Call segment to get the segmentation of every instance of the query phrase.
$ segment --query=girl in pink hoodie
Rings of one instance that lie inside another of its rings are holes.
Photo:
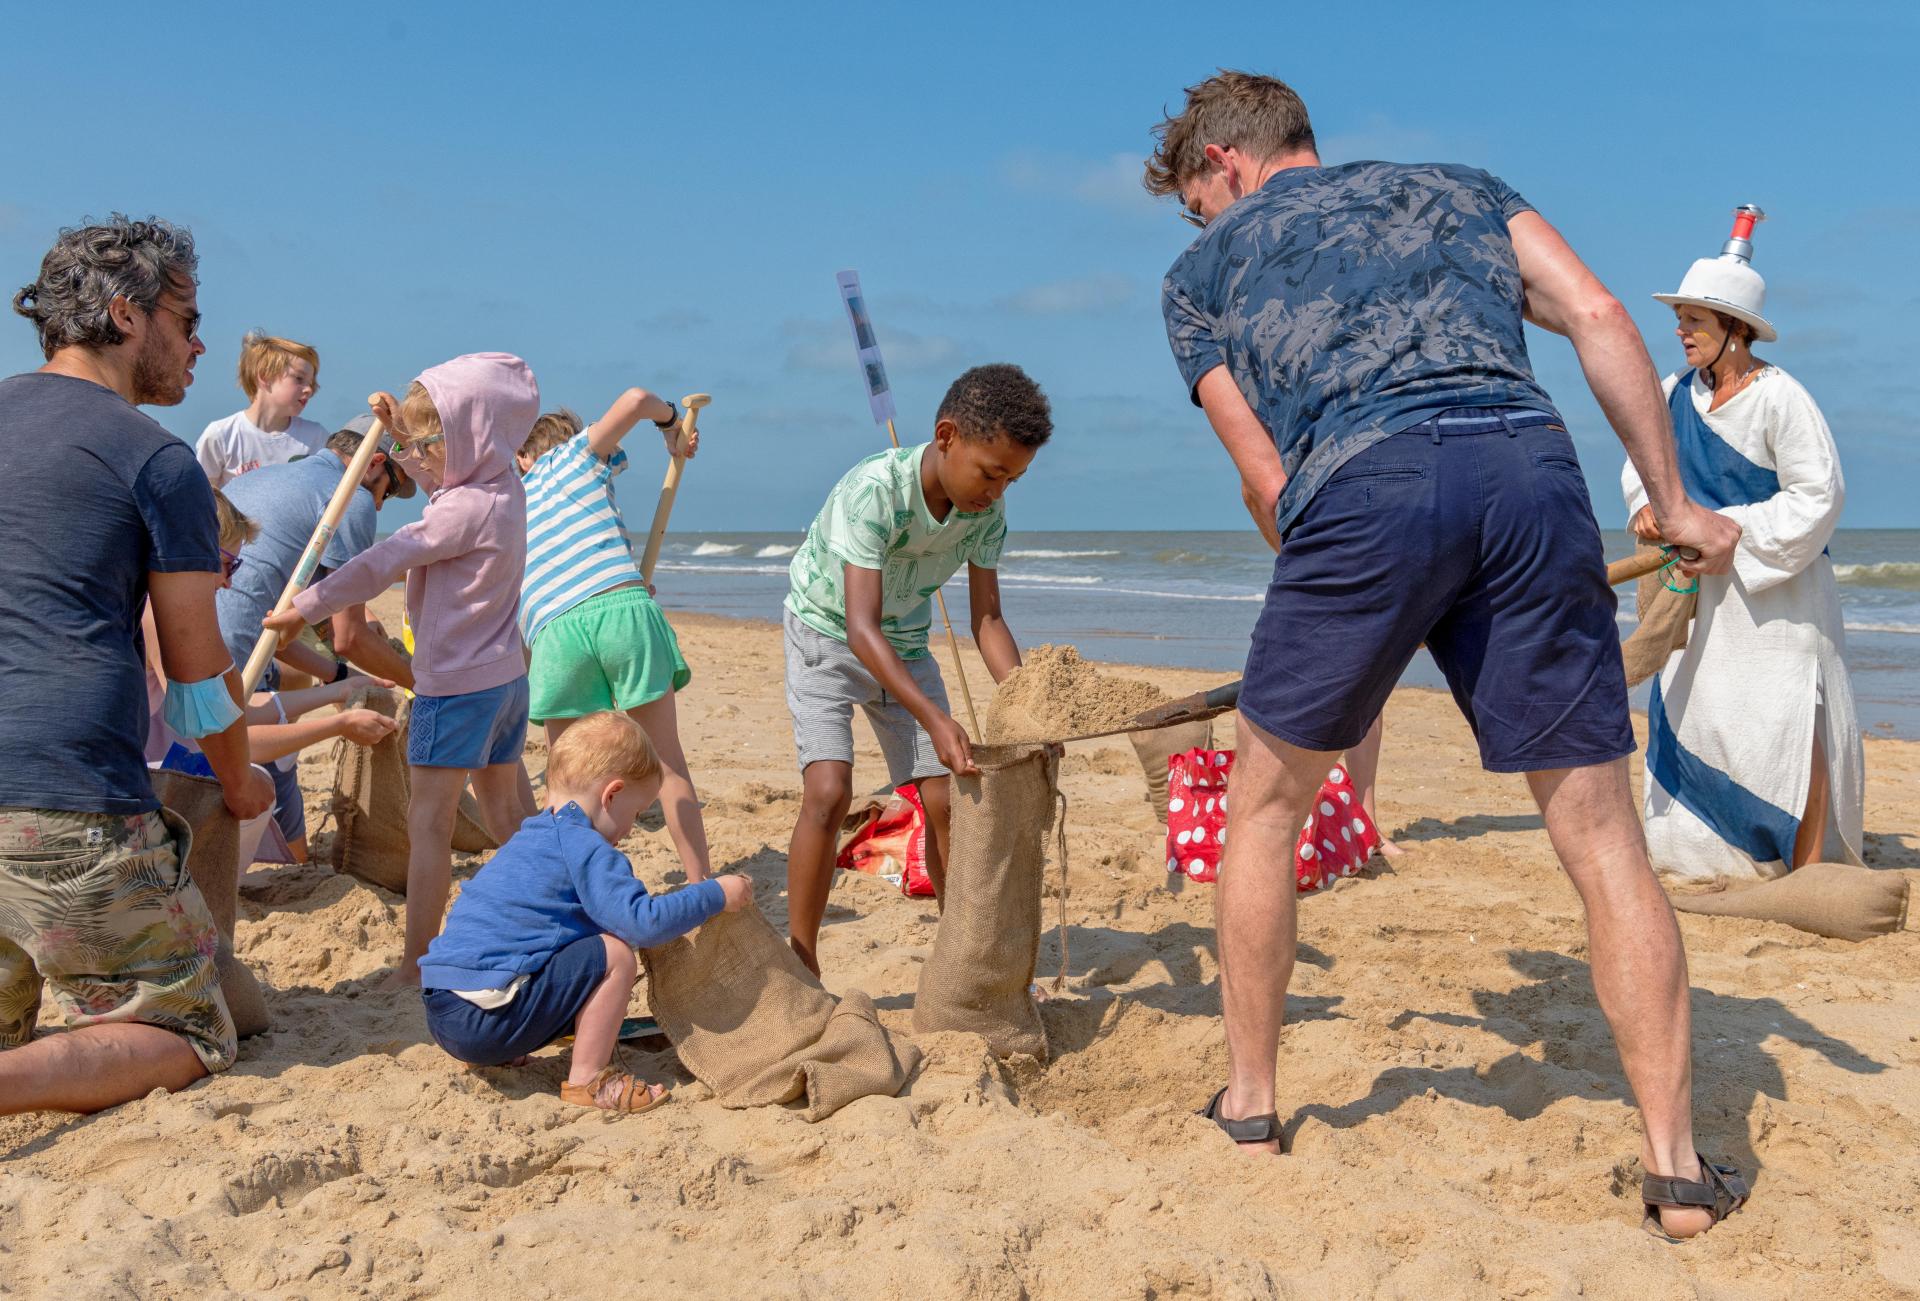
[[[368,549],[296,598],[291,609],[264,622],[285,634],[379,595],[404,574],[408,611],[417,646],[413,667],[416,689],[407,744],[410,782],[406,943],[396,982],[418,983],[418,961],[440,929],[450,889],[452,833],[460,795],[470,777],[488,833],[504,844],[530,810],[523,807],[519,764],[528,722],[528,680],[516,611],[526,558],[526,499],[514,458],[539,413],[538,385],[526,362],[507,353],[479,353],[456,358],[421,373],[401,403],[383,392],[371,404],[395,439],[395,456],[433,490],[422,518]]]

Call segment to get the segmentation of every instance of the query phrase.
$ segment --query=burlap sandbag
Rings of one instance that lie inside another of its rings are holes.
[[[737,1108],[802,1101],[802,1117],[813,1122],[864,1096],[897,1094],[919,1063],[922,1053],[909,1040],[893,1038],[880,1023],[871,998],[856,989],[835,1001],[754,906],[714,917],[690,935],[640,952],[647,973],[650,1008],[689,1072],[712,1089],[722,1105]]]
[[[1025,1054],[1044,1060],[1048,1053],[1045,1029],[1031,992],[1042,924],[1041,900],[1047,835],[1055,814],[1057,765],[1043,746],[982,747],[972,749],[979,776],[953,776],[951,821],[942,912],[933,948],[921,974],[912,1021],[916,1032],[963,1031],[981,1034],[998,1057]]]
[[[1812,863],[1764,884],[1723,892],[1673,896],[1673,905],[1678,911],[1704,915],[1736,917],[1779,922],[1822,936],[1857,941],[1901,930],[1908,914],[1910,885],[1903,873],[1836,863]]]
[[[399,706],[393,692],[369,688],[353,694],[342,708],[369,708],[400,721],[397,730],[371,748],[342,738],[334,744],[335,777],[329,809],[337,825],[330,859],[334,869],[399,894],[406,893],[409,841],[406,824],[410,793],[406,752],[410,704]],[[498,847],[478,820],[478,810],[471,793],[463,792],[451,845],[458,852],[479,853]]]
[[[1147,787],[1147,801],[1156,818],[1163,824],[1168,820],[1169,759],[1173,756],[1198,748],[1212,748],[1212,724],[1210,720],[1200,720],[1158,729],[1129,733],[1128,737],[1143,768]]]
[[[1637,626],[1623,643],[1622,650],[1628,686],[1637,685],[1661,671],[1674,651],[1685,648],[1698,599],[1696,592],[1678,593],[1667,587],[1667,579],[1676,571],[1666,570],[1644,575],[1637,581],[1636,598]],[[1650,544],[1640,543],[1639,553],[1660,550]]]
[[[271,1028],[264,993],[257,979],[233,951],[238,882],[242,867],[239,861],[239,824],[226,807],[220,783],[213,779],[158,768],[149,772],[157,799],[189,825],[192,835],[186,869],[206,901],[219,933],[215,957],[220,986],[239,1037],[246,1038]]]

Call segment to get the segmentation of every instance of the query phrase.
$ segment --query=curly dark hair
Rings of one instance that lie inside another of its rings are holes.
[[[962,436],[987,442],[1002,433],[1023,447],[1038,448],[1047,442],[1052,432],[1050,403],[1041,388],[1016,364],[996,363],[971,368],[954,381],[940,403],[935,419],[953,419]]]
[[[106,221],[63,230],[43,259],[38,279],[13,295],[13,310],[34,323],[44,355],[50,360],[59,349],[72,346],[103,348],[121,343],[124,336],[111,319],[109,308],[113,296],[123,295],[150,315],[165,291],[196,283],[198,257],[190,230],[154,217],[136,221],[116,212]]]

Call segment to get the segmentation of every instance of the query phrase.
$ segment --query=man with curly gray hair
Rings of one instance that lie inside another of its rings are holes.
[[[0,842],[0,1113],[36,1110],[96,1111],[161,1088],[176,1089],[233,1063],[236,1035],[214,973],[214,921],[186,870],[187,824],[156,801],[143,759],[150,716],[142,658],[141,610],[150,601],[167,679],[164,719],[177,734],[198,739],[236,818],[251,818],[273,806],[272,782],[250,764],[237,675],[220,635],[213,596],[226,579],[212,491],[188,447],[135,408],[180,403],[199,355],[196,257],[190,233],[160,220],[112,219],[62,231],[33,282],[13,297],[15,311],[34,323],[47,365],[0,382],[0,587],[9,598],[0,644]],[[48,984],[76,1029],[35,1039],[38,1008]]]

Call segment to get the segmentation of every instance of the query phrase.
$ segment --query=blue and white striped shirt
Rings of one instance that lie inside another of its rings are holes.
[[[606,462],[595,456],[588,441],[591,427],[542,456],[523,480],[528,504],[528,553],[520,607],[520,628],[529,647],[549,621],[597,593],[642,578],[613,491],[613,479],[627,467],[627,453],[618,449]]]

